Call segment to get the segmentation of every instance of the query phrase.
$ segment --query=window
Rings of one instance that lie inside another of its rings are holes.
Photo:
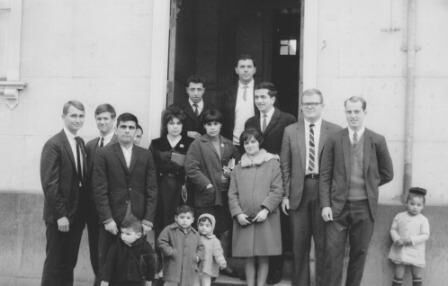
[[[284,39],[280,40],[280,49],[279,51],[280,55],[294,55],[295,57],[297,50],[297,40],[295,39]]]

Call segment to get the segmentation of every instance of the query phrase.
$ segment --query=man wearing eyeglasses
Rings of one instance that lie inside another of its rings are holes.
[[[317,89],[309,89],[304,91],[301,100],[301,109],[303,116],[298,122],[288,126],[284,132],[281,151],[281,166],[285,195],[282,202],[282,211],[289,216],[291,225],[293,258],[292,285],[311,285],[310,278],[309,256],[311,247],[311,238],[313,238],[315,246],[316,286],[323,286],[321,279],[323,271],[323,252],[325,245],[325,227],[322,219],[318,200],[319,194],[319,169],[321,153],[326,140],[330,135],[340,131],[341,127],[322,119],[322,113],[324,106],[323,97],[321,91]]]

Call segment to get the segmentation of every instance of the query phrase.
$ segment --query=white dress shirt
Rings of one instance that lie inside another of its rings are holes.
[[[100,136],[98,143],[98,146],[100,146],[101,142],[101,138],[103,138],[103,146],[106,146],[111,141],[113,136],[114,136],[114,132],[113,131],[111,132],[105,136]]]
[[[254,80],[253,80],[247,84],[246,91],[244,87],[245,85],[240,82],[238,86],[237,96],[235,108],[235,118],[233,134],[233,145],[239,145],[239,138],[241,134],[244,130],[244,125],[247,120],[255,115],[254,104]],[[244,101],[244,92],[246,94],[246,98]]]
[[[75,140],[76,135],[72,134],[65,126],[63,129],[66,135],[70,145],[74,158],[75,166],[77,171],[78,166],[77,157],[77,147],[76,138]],[[83,167],[83,157],[81,153],[80,155],[81,171],[84,172]]]
[[[127,167],[130,168],[132,153],[133,148],[133,144],[130,144],[132,145],[128,148],[123,147],[125,146],[120,145],[122,151],[126,162]]]
[[[358,130],[356,131],[357,135],[357,141],[359,142],[365,130],[365,127],[363,126]],[[348,130],[349,134],[349,138],[352,145],[353,143],[353,135],[355,131],[353,130],[349,127]]]
[[[274,111],[275,113],[275,108],[273,107],[266,113],[260,112],[260,131],[261,129],[263,133],[266,130],[263,130],[263,123],[264,117],[266,114],[266,129],[269,124],[272,118]]]
[[[203,110],[204,106],[204,101],[202,100],[198,103],[196,103],[198,107],[197,106],[198,112],[198,114],[201,114]],[[192,105],[196,104],[190,99],[189,98],[189,103],[194,113],[195,110],[195,107]]]
[[[319,174],[319,150],[320,136],[322,121],[321,117],[320,119],[315,122],[314,123],[314,128],[313,126],[314,133],[315,153],[314,168],[314,172],[312,173]],[[309,166],[309,146],[310,130],[310,126],[311,122],[310,122],[305,119],[304,122],[305,133],[306,151],[306,174],[310,173],[309,172],[308,170]]]

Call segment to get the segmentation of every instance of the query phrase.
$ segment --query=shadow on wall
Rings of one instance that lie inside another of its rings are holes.
[[[42,219],[43,195],[39,194],[6,193],[2,192],[0,196],[0,252],[0,285],[39,285],[45,253],[45,227]],[[390,285],[392,276],[392,264],[387,260],[387,256],[391,242],[389,235],[389,230],[391,222],[396,213],[404,209],[399,206],[379,206],[378,215],[365,269],[362,286]],[[427,245],[427,251],[426,255],[427,263],[424,279],[424,285],[431,286],[441,285],[441,281],[448,281],[448,231],[448,207],[426,207],[424,211],[430,222],[431,235]],[[78,259],[78,264],[75,271],[76,285],[92,285],[93,275],[90,264],[86,232],[81,243],[81,248]],[[406,284],[411,286],[411,281],[408,272]]]

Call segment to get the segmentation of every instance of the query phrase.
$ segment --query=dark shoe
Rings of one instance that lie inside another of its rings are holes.
[[[232,269],[228,267],[225,268],[220,271],[220,273],[225,275],[228,276],[233,277],[237,277],[237,276],[236,272]]]
[[[282,278],[282,275],[280,271],[274,271],[268,274],[270,274],[267,279],[267,283],[273,285],[271,284],[276,284],[280,282]]]

